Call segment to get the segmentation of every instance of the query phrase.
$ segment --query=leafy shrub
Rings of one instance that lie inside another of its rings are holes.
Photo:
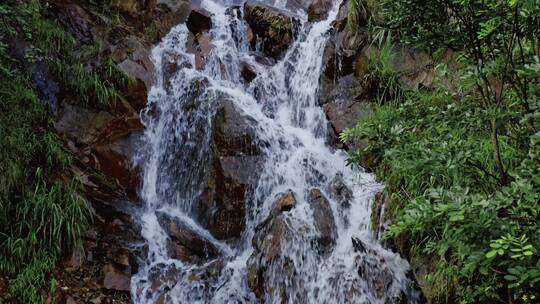
[[[433,288],[445,288],[430,292],[443,297],[454,294],[456,300],[466,303],[494,303],[492,301],[534,303],[540,296],[540,254],[537,247],[540,242],[540,133],[529,127],[529,119],[523,119],[520,106],[509,106],[503,115],[508,116],[509,126],[501,130],[501,154],[513,180],[509,185],[501,186],[497,173],[498,168],[492,154],[493,149],[489,129],[485,124],[491,117],[491,113],[474,105],[474,99],[460,99],[443,91],[410,93],[402,104],[380,106],[368,120],[345,132],[342,136],[368,139],[369,146],[355,155],[378,155],[381,161],[376,174],[389,184],[388,188],[393,190],[394,224],[387,229],[386,237],[408,235],[413,246],[411,254],[415,256],[434,256],[438,258],[437,270],[426,278]],[[514,124],[528,129],[529,146],[523,147],[514,137],[524,135],[514,133]],[[535,120],[534,125],[539,126],[540,120]]]

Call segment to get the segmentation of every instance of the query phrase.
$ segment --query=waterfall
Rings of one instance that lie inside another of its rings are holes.
[[[137,303],[390,303],[408,291],[407,262],[379,245],[370,229],[371,207],[374,196],[381,188],[372,175],[360,169],[348,166],[346,153],[329,147],[326,140],[328,122],[318,102],[319,79],[324,48],[330,34],[331,24],[337,15],[340,3],[336,0],[325,21],[309,23],[305,13],[297,12],[300,23],[293,42],[282,59],[270,66],[259,63],[245,38],[247,26],[240,16],[229,8],[234,4],[226,1],[203,0],[200,6],[210,13],[213,22],[209,34],[213,47],[206,59],[203,69],[197,69],[196,59],[185,46],[190,34],[185,24],[178,25],[151,51],[155,69],[155,78],[142,119],[145,126],[145,147],[139,156],[143,163],[144,173],[141,197],[145,204],[140,220],[147,247],[146,259],[132,278],[132,299]],[[221,100],[230,100],[235,109],[250,119],[263,160],[257,174],[257,181],[246,199],[245,228],[237,241],[218,240],[197,218],[197,214],[210,159],[214,116]],[[256,250],[252,244],[256,231],[272,213],[276,196],[289,190],[296,199],[295,207],[281,216],[290,234],[280,251],[281,257],[267,267],[267,283],[275,288],[258,298],[248,285],[247,263]],[[197,263],[190,263],[170,257],[168,245],[169,236],[160,219],[164,214],[178,222],[191,234],[196,234],[217,251],[219,257]],[[318,211],[311,202],[314,188],[328,200],[331,208],[325,216],[333,219],[336,229],[335,244],[327,254],[317,254],[312,242],[319,234],[314,218]],[[338,182],[351,191],[345,209],[330,189]],[[240,76],[240,62],[248,62],[256,72],[256,76],[248,85]],[[383,269],[388,283],[383,286],[374,286],[367,278],[376,274],[376,269]],[[269,4],[285,9],[283,1]],[[172,61],[176,69],[171,73],[168,68]]]

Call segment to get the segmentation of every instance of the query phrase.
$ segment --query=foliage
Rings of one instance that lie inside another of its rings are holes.
[[[0,301],[26,303],[44,303],[44,290],[50,282],[54,287],[54,279],[49,276],[49,271],[63,254],[79,242],[82,231],[91,219],[87,204],[81,196],[79,186],[69,172],[73,157],[52,129],[50,114],[38,96],[30,78],[31,66],[38,60],[43,60],[51,66],[56,62],[72,68],[76,59],[73,50],[84,48],[54,20],[49,18],[41,3],[35,0],[25,1],[8,0],[0,3],[0,273],[9,279],[8,293],[0,295]],[[111,91],[111,83],[118,84],[118,74],[107,63],[98,67],[93,67],[91,72],[76,78],[81,83],[72,83],[72,89],[83,88],[79,91],[104,106],[114,95],[101,92],[99,85]],[[24,59],[14,55],[8,46],[15,40],[24,41]],[[65,73],[60,79],[64,81],[75,79],[71,73]],[[99,49],[93,46],[86,46],[90,49]],[[88,81],[94,86],[87,86]]]
[[[392,38],[389,34],[374,50],[375,55],[368,56],[368,62],[367,71],[364,77],[364,81],[367,82],[369,87],[375,87],[374,92],[377,103],[381,104],[394,101],[399,100],[403,97],[404,91],[400,80],[401,74],[397,71],[392,63],[394,56],[394,47],[392,42]]]
[[[367,148],[354,155],[377,155],[382,160],[376,174],[394,190],[393,200],[395,223],[386,232],[387,237],[409,234],[414,256],[436,256],[439,260],[436,271],[425,278],[433,287],[445,288],[431,292],[445,298],[453,293],[457,301],[465,303],[523,302],[534,303],[532,298],[539,297],[540,283],[538,271],[540,264],[540,253],[534,244],[540,244],[540,167],[536,164],[540,163],[540,133],[536,131],[540,124],[540,120],[535,120],[536,129],[529,129],[529,119],[523,119],[519,105],[509,106],[504,114],[508,123],[501,137],[501,153],[513,179],[510,184],[502,186],[496,173],[498,168],[492,154],[490,131],[485,122],[491,120],[491,113],[481,107],[474,107],[474,99],[461,99],[444,91],[409,93],[401,104],[383,105],[367,120],[352,129],[347,130],[342,136],[363,138],[369,141]],[[529,145],[524,147],[515,136],[527,136]],[[516,268],[524,275],[515,277]],[[507,299],[507,289],[512,297]]]
[[[409,0],[383,1],[385,24],[402,41],[435,51],[451,49],[459,61],[459,67],[437,66],[441,76],[438,88],[430,91],[405,92],[396,96],[386,94],[389,81],[381,81],[377,92],[378,110],[356,127],[343,132],[342,139],[354,137],[368,140],[366,149],[351,152],[349,161],[360,162],[365,153],[379,160],[377,176],[388,184],[388,191],[392,191],[393,225],[386,230],[386,237],[407,236],[411,245],[410,254],[416,257],[434,257],[437,262],[435,270],[422,279],[428,284],[433,302],[453,301],[461,303],[537,303],[540,298],[540,160],[540,39],[540,2],[532,0],[515,1],[437,0],[431,1]],[[385,70],[375,65],[372,70]],[[383,48],[379,57],[386,56]],[[379,71],[374,75],[385,75]]]
[[[119,95],[119,89],[130,81],[126,75],[117,69],[115,65],[106,60],[100,61],[93,61],[93,65],[82,66],[79,62],[98,57],[102,51],[100,46],[101,42],[97,41],[90,45],[81,44],[70,34],[54,18],[48,18],[44,5],[37,0],[23,1],[9,0],[0,5],[0,19],[3,27],[1,37],[23,39],[31,44],[25,58],[30,62],[40,59],[45,59],[55,72],[56,76],[61,80],[66,87],[74,91],[73,98],[84,105],[104,108]],[[96,14],[98,5],[93,0],[86,3]],[[89,101],[96,101],[97,103],[89,105]]]

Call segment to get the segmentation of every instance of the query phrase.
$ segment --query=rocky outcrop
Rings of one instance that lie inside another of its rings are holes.
[[[235,108],[234,103],[226,98],[222,98],[220,102],[214,118],[212,141],[212,158],[204,184],[205,186],[199,205],[199,215],[201,221],[217,239],[227,239],[240,237],[245,225],[245,216],[248,194],[256,179],[261,159],[260,151],[257,145],[254,127],[256,122],[241,113]]]
[[[254,34],[253,38],[250,42],[253,48],[257,43],[258,38],[262,42],[263,50],[267,55],[276,59],[281,58],[292,42],[294,38],[296,20],[286,12],[251,1],[246,3],[244,7],[245,17],[244,17]]]

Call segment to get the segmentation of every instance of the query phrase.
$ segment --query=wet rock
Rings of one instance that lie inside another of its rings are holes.
[[[60,2],[52,2],[52,8],[58,19],[71,34],[80,41],[84,43],[91,43],[95,37],[95,32],[94,25],[89,16],[81,7],[70,1],[64,1]]]
[[[105,266],[104,271],[105,274],[103,282],[103,287],[106,289],[122,291],[129,291],[131,283],[131,273],[128,273],[124,270],[113,264],[109,264]]]
[[[247,261],[248,284],[258,298],[264,298],[264,294],[274,294],[275,289],[285,288],[285,286],[273,286],[270,276],[272,275],[272,269],[279,269],[281,275],[276,279],[284,281],[294,279],[294,268],[288,259],[281,256],[282,252],[282,248],[292,236],[294,232],[290,231],[287,224],[287,220],[281,213],[270,217],[258,227],[253,239],[254,252]],[[284,290],[277,292],[282,294],[282,299],[285,300],[286,296]]]
[[[349,216],[349,209],[351,205],[351,199],[353,198],[353,194],[350,188],[344,182],[342,174],[337,174],[332,180],[329,185],[327,191],[332,199],[338,203],[338,213],[341,220],[344,226],[348,227],[349,223],[348,214]]]
[[[214,117],[212,143],[212,157],[204,184],[205,186],[199,205],[200,220],[212,233],[217,239],[227,239],[239,237],[245,227],[245,216],[248,193],[254,185],[261,160],[260,152],[255,140],[256,136],[253,127],[257,122],[239,112],[231,101],[227,99],[222,99]]]
[[[57,113],[58,103],[57,95],[60,90],[59,85],[56,79],[52,74],[45,60],[39,60],[32,66],[32,80],[38,92],[40,98],[47,108],[51,113],[55,114]]]
[[[191,60],[186,56],[177,52],[172,51],[164,52],[162,60],[162,66],[163,80],[167,85],[167,90],[170,91],[171,89],[171,81],[176,74],[183,68],[192,68]]]
[[[243,63],[241,67],[241,75],[245,82],[246,83],[250,83],[257,75],[257,74],[252,66],[246,63]]]
[[[256,142],[256,134],[254,128],[256,121],[252,118],[241,113],[236,107],[232,101],[225,99],[220,104],[216,112],[214,119],[214,126],[213,135],[215,148],[220,156],[240,156],[259,155],[260,152]]]
[[[195,35],[197,35],[204,32],[208,32],[212,26],[212,22],[209,13],[203,9],[194,7],[191,11],[187,19],[186,23],[187,29]]]
[[[355,252],[364,253],[366,253],[367,249],[362,240],[356,237],[352,237],[353,249],[354,247]]]
[[[286,193],[278,194],[275,206],[275,211],[280,212],[289,211],[295,206],[297,202],[293,192],[289,189]]]
[[[324,20],[328,17],[328,13],[329,11],[332,7],[332,1],[330,0],[315,0],[308,8],[308,21],[313,22]]]
[[[337,229],[335,224],[332,210],[329,202],[319,189],[312,189],[309,194],[308,201],[312,207],[315,227],[319,233],[319,236],[317,240],[320,252],[324,254],[327,254],[331,252],[335,246],[337,235]]]
[[[220,254],[219,250],[208,240],[198,234],[185,223],[181,221],[181,220],[163,212],[158,212],[158,221],[168,234],[171,240],[169,244],[169,252],[171,257],[179,259],[185,262],[197,262],[212,259],[218,257]]]
[[[276,59],[280,58],[288,48],[292,42],[295,28],[298,21],[287,13],[265,5],[253,2],[247,2],[244,7],[245,17],[246,22],[248,23],[256,38],[261,39],[264,51],[267,55]],[[254,47],[257,39],[253,39],[250,43]]]

